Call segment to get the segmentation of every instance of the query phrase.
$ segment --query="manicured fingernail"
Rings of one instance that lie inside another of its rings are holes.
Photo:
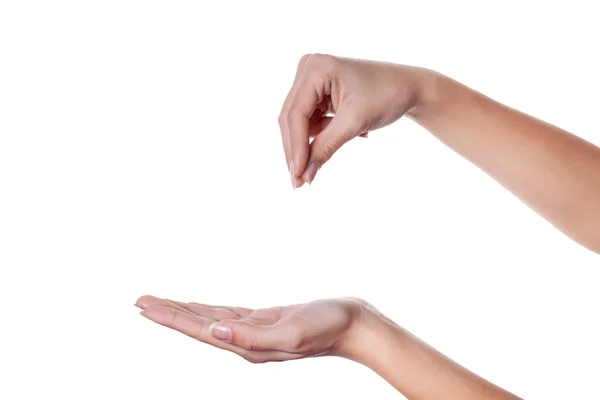
[[[312,162],[307,169],[304,174],[304,180],[309,184],[311,184],[320,168],[320,164],[316,162]]]
[[[214,323],[209,327],[209,331],[212,336],[222,341],[229,343],[231,343],[232,337],[232,331],[230,327],[222,325],[219,325],[218,323]]]
[[[296,180],[294,168],[294,164],[293,159],[290,163],[290,168],[289,166],[290,173],[290,177],[294,192],[296,189]]]

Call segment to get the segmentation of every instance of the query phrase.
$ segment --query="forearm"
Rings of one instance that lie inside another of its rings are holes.
[[[505,106],[444,76],[428,71],[422,71],[421,88],[417,104],[407,115],[443,142],[487,173],[562,231],[583,245],[600,254],[600,148],[561,129]]]
[[[365,365],[381,376],[410,400],[487,399],[507,399],[514,400],[519,398],[465,369],[381,315],[370,311],[365,311],[354,329],[352,343],[348,348],[346,357]]]

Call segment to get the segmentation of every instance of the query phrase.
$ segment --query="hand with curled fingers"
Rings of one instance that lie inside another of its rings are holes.
[[[332,156],[340,147],[353,138],[360,136],[366,137],[369,132],[393,123],[414,107],[418,103],[424,69],[396,64],[338,57],[320,54],[310,54],[302,57],[299,63],[293,85],[284,103],[279,118],[279,122],[286,159],[294,189],[314,180],[316,173]]]
[[[136,305],[142,309],[142,315],[155,322],[185,334],[200,341],[235,353],[253,363],[291,360],[320,355],[330,355],[345,356],[352,326],[360,317],[364,303],[357,299],[344,298],[321,300],[303,304],[253,310],[239,307],[213,306],[195,303],[186,303],[149,296],[143,296],[137,300]]]

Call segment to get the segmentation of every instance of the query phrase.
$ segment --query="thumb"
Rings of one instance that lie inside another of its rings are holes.
[[[307,163],[307,167],[303,175],[304,180],[309,184],[313,181],[318,170],[332,157],[334,153],[348,141],[362,133],[362,125],[353,113],[344,110],[340,110],[325,129],[320,134],[315,137],[310,146],[310,155]]]
[[[209,328],[209,332],[211,336],[222,341],[250,351],[281,350],[285,347],[286,334],[276,327],[271,325],[257,325],[248,320],[241,319],[239,320],[223,320],[213,323]]]

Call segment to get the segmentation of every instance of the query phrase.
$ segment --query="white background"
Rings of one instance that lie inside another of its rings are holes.
[[[584,8],[572,0],[565,9],[538,2],[501,2],[495,9],[486,2],[369,1],[357,6],[339,2],[65,1],[7,1],[0,2],[0,369],[0,399],[148,399],[261,398],[265,399],[400,398],[390,386],[366,368],[342,359],[324,358],[257,366],[144,320],[132,303],[146,293],[183,300],[260,307],[345,295],[363,297],[407,329],[478,374],[528,399],[600,399],[599,257],[569,240],[492,180],[407,119],[346,145],[320,172],[312,187],[291,191],[276,119],[302,53],[319,52],[425,66],[442,72],[498,100],[560,126],[600,145],[598,39],[600,31],[593,5]]]

